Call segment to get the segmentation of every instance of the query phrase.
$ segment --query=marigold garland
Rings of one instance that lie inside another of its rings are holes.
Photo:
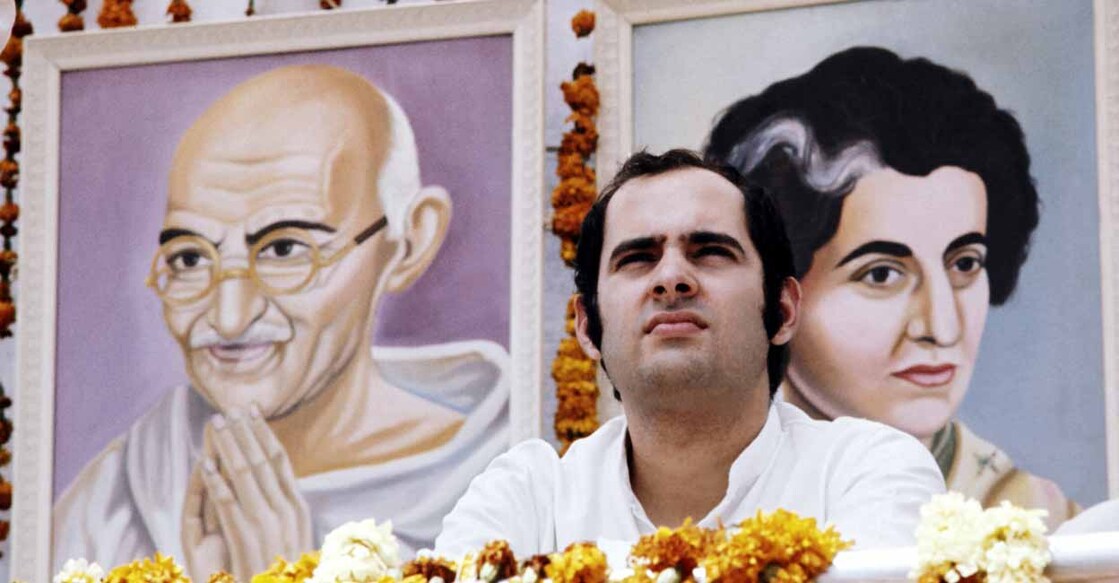
[[[572,18],[572,27],[577,37],[581,38],[589,35],[594,30],[595,24],[595,16],[594,12],[586,10],[582,10]]]
[[[496,540],[487,543],[477,555],[478,577],[485,581],[502,581],[518,575],[518,565],[514,554],[508,542],[504,540]]]
[[[550,556],[550,561],[545,567],[545,574],[555,583],[606,583],[608,579],[608,567],[605,553],[594,544],[589,542],[571,543],[562,553],[557,553]]]
[[[99,26],[104,29],[134,26],[138,23],[132,9],[132,0],[104,0],[102,7],[97,20]]]
[[[172,23],[190,22],[192,15],[192,10],[186,0],[171,0],[165,13],[170,19]]]
[[[568,302],[565,323],[565,329],[568,336],[561,340],[552,368],[552,376],[556,383],[557,408],[554,419],[554,427],[557,437],[563,445],[564,451],[574,441],[594,432],[598,428],[597,409],[597,401],[599,390],[596,381],[596,363],[585,355],[574,337],[574,309],[575,295]]]
[[[562,552],[532,556],[519,563],[508,541],[494,540],[456,562],[422,552],[420,557],[401,565],[398,555],[399,543],[388,523],[377,524],[375,520],[346,523],[328,534],[320,550],[304,554],[293,564],[278,556],[265,572],[254,575],[249,583],[303,583],[327,581],[334,583],[676,583],[720,583],[799,582],[812,580],[826,570],[837,552],[848,546],[833,529],[818,530],[815,520],[780,510],[770,515],[761,514],[741,522],[734,530],[701,528],[688,520],[678,529],[659,528],[655,533],[640,538],[630,549],[627,568],[611,574],[606,553],[592,541],[569,544]],[[106,576],[101,566],[81,558],[69,559],[54,579],[56,583],[190,583],[175,559],[157,552],[154,556],[113,568]],[[1001,540],[1010,540],[1032,527],[1019,514],[1002,521]],[[221,572],[208,576],[207,583],[237,583],[229,573]]]
[[[712,551],[720,538],[726,535],[720,530],[703,529],[693,524],[689,518],[677,529],[661,527],[653,534],[641,537],[630,552],[630,564],[638,571],[648,571],[659,573],[667,569],[675,569],[681,581],[694,580],[693,572]]]
[[[277,557],[265,572],[253,576],[250,583],[302,583],[311,577],[319,562],[320,556],[319,552],[304,553],[295,563],[289,563],[282,557]]]
[[[552,192],[552,231],[560,238],[562,259],[569,266],[573,265],[581,224],[597,196],[596,173],[590,162],[597,148],[598,138],[596,119],[600,104],[599,94],[594,81],[594,66],[580,62],[574,69],[571,81],[560,83],[564,99],[573,112],[567,119],[573,126],[563,135],[558,154],[556,173],[560,180]],[[564,451],[576,440],[594,432],[598,426],[597,400],[599,393],[596,381],[597,364],[584,354],[575,338],[574,325],[574,295],[568,303],[565,319],[567,337],[560,342],[552,369],[552,376],[556,383],[557,408],[554,419],[555,434]],[[587,37],[594,29],[595,13],[583,9],[571,19],[572,29],[578,38]]]
[[[5,155],[0,164],[0,185],[4,190],[3,202],[0,206],[0,236],[4,240],[0,252],[0,339],[12,336],[11,328],[15,324],[17,316],[11,285],[19,255],[13,250],[13,240],[17,233],[16,223],[20,213],[19,205],[15,203],[15,192],[19,179],[19,165],[15,157],[21,151],[21,137],[17,123],[22,107],[22,92],[19,85],[21,75],[23,39],[33,33],[33,28],[22,10],[23,0],[17,0],[15,17],[11,35],[0,53],[0,58],[5,64],[4,74],[11,79],[12,88],[9,93],[9,105],[5,110],[8,115],[4,136]],[[8,467],[12,457],[8,445],[12,437],[14,426],[7,414],[13,402],[5,393],[4,387],[0,384],[0,467]],[[0,474],[0,511],[10,511],[13,495],[13,485]],[[0,519],[0,541],[7,540],[10,534],[10,521]]]
[[[147,558],[114,568],[105,576],[104,583],[191,583],[190,579],[184,574],[181,566],[176,563],[172,557],[156,552],[152,558]]]
[[[837,552],[851,546],[852,542],[843,540],[832,526],[820,531],[814,518],[802,518],[789,511],[779,509],[768,515],[759,511],[755,517],[742,521],[734,533],[713,545],[709,554],[702,562],[708,583],[733,583],[774,582],[805,583],[813,580],[828,569]]]
[[[84,29],[84,21],[81,14],[87,7],[87,0],[59,0],[66,6],[67,12],[58,22],[58,29],[62,32],[80,31]]]
[[[424,556],[414,559],[403,566],[402,575],[405,580],[416,583],[426,583],[435,578],[439,578],[445,583],[454,583],[456,576],[456,568],[453,562],[441,557]]]

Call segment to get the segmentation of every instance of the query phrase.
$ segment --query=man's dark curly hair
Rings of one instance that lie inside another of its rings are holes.
[[[887,49],[858,46],[830,56],[803,75],[775,83],[759,94],[737,101],[721,114],[705,145],[706,156],[729,163],[775,195],[792,243],[797,274],[802,277],[811,265],[813,253],[833,237],[838,227],[843,200],[863,174],[886,166],[907,175],[924,176],[943,166],[955,166],[978,174],[987,192],[987,267],[993,306],[1005,303],[1015,288],[1021,266],[1027,258],[1030,238],[1039,221],[1039,203],[1022,130],[1012,114],[1002,108],[967,75],[921,58],[903,59]]]

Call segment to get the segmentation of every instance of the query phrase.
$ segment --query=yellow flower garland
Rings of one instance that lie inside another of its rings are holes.
[[[592,543],[586,542],[570,544],[563,552],[551,555],[549,564],[545,568],[545,574],[555,583],[606,583],[607,579],[608,569],[605,553]]]
[[[304,553],[295,563],[289,563],[282,557],[277,557],[274,563],[264,572],[253,576],[250,583],[302,583],[311,577],[319,562],[320,556],[319,552]]]
[[[105,576],[104,583],[191,583],[190,579],[183,573],[182,567],[178,565],[172,557],[156,552],[152,558],[147,558],[114,568]]]

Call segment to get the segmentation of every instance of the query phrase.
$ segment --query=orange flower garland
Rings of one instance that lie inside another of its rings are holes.
[[[59,20],[58,25],[60,32],[80,31],[84,29],[84,21],[80,13],[87,8],[87,0],[59,0],[67,7],[67,13]]]
[[[595,16],[594,12],[583,10],[576,14],[572,21],[572,27],[577,37],[581,38],[589,35],[593,30],[595,26]]]
[[[104,579],[104,583],[190,583],[190,579],[184,574],[181,566],[177,564],[173,558],[157,552],[152,558],[148,558],[115,568],[108,573]]]
[[[442,557],[431,557],[417,557],[403,566],[401,574],[405,581],[414,581],[418,583],[426,583],[432,579],[438,577],[446,583],[454,583],[456,576],[456,567],[454,563]]]
[[[552,230],[561,239],[561,258],[569,267],[573,263],[582,221],[595,200],[597,192],[595,169],[588,164],[597,148],[598,134],[595,122],[600,104],[599,95],[593,78],[594,67],[581,62],[574,70],[571,81],[560,84],[564,99],[573,111],[567,119],[573,126],[564,135],[559,149],[556,172],[560,180],[552,193],[553,218]],[[598,426],[597,401],[599,391],[596,381],[596,364],[583,353],[575,337],[574,296],[568,302],[565,319],[567,336],[560,342],[552,368],[552,376],[556,383],[557,408],[554,419],[555,434],[564,451],[576,440],[594,432]],[[594,29],[595,13],[583,10],[574,16],[571,25],[577,37],[587,37]]]
[[[545,574],[555,583],[606,583],[608,579],[608,566],[605,553],[593,543],[587,542],[571,543],[562,553],[553,554],[550,558],[550,562],[545,566]]]
[[[105,0],[103,4],[97,20],[100,27],[104,29],[134,26],[137,24],[137,20],[132,10],[132,0]]]
[[[320,554],[316,552],[305,553],[295,562],[289,563],[282,557],[277,557],[265,572],[254,575],[250,583],[303,583],[311,577],[319,562]]]
[[[16,320],[16,310],[11,290],[12,275],[19,257],[13,249],[13,239],[17,233],[16,222],[19,216],[19,205],[14,202],[14,191],[18,185],[19,167],[16,157],[21,148],[21,137],[17,122],[22,106],[22,94],[19,84],[21,74],[23,38],[33,33],[33,28],[22,11],[23,0],[16,0],[16,13],[11,35],[0,54],[0,58],[6,65],[4,74],[11,79],[12,88],[9,94],[10,104],[5,110],[9,116],[4,132],[5,157],[0,163],[0,185],[4,190],[3,202],[0,206],[0,236],[4,240],[0,252],[0,339],[12,336],[11,328]],[[0,384],[0,467],[7,467],[11,460],[11,453],[7,446],[12,437],[13,425],[7,414],[13,403]],[[11,507],[14,486],[0,475],[0,511],[7,512]],[[6,520],[0,520],[0,541],[6,540],[10,533],[10,523]]]
[[[715,548],[718,540],[725,537],[724,531],[704,529],[692,524],[690,517],[678,530],[660,526],[654,534],[642,536],[630,551],[631,561],[635,568],[658,573],[667,569],[676,569],[681,581],[694,581],[693,571]]]
[[[774,581],[794,583],[806,583],[814,580],[828,569],[837,553],[851,546],[852,542],[842,540],[840,535],[832,526],[820,531],[814,518],[802,518],[788,510],[779,509],[768,515],[759,511],[755,517],[742,521],[734,534],[717,542],[702,562],[708,583],[752,583],[760,581]]]
[[[192,10],[186,0],[171,0],[166,11],[166,13],[174,23],[188,22],[191,20]]]

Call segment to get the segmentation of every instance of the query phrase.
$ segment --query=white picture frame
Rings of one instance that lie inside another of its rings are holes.
[[[901,3],[866,0],[700,0],[682,3],[671,0],[596,0],[597,27],[594,33],[594,61],[601,102],[597,164],[600,187],[607,183],[627,156],[644,145],[636,143],[635,99],[649,87],[635,87],[635,73],[642,65],[635,62],[635,38],[645,26],[649,31],[661,25],[673,25],[705,19],[744,18],[779,11],[839,10],[871,4],[884,11]],[[1086,391],[1098,391],[1103,415],[1103,449],[1106,461],[1106,496],[1119,498],[1119,304],[1119,241],[1114,234],[1119,218],[1119,5],[1103,0],[1076,5],[1091,7],[1094,65],[1095,136],[1085,136],[1086,143],[1096,148],[1096,170],[1098,178],[1099,336],[1103,341],[1099,366],[1102,378],[1100,386],[1076,387]],[[759,39],[756,56],[761,59],[782,59],[782,47],[777,43],[765,44]],[[694,57],[701,63],[707,54],[674,37],[684,59]],[[777,80],[807,71],[804,64],[796,72],[759,83],[755,92]],[[702,97],[705,88],[690,85],[692,78],[676,81]],[[1052,451],[1053,456],[1066,456],[1082,462],[1078,452]],[[690,133],[677,146],[699,148]],[[787,33],[782,41],[794,45],[798,40]],[[678,100],[672,102],[687,110],[692,104]],[[1045,221],[1045,193],[1042,193],[1042,220]],[[876,44],[855,38],[851,44]],[[718,42],[699,38],[695,44]],[[704,111],[709,120],[716,111]],[[1043,155],[1030,149],[1034,159]],[[927,56],[904,53],[902,57]],[[1082,203],[1094,206],[1095,200]],[[646,71],[654,67],[646,62]],[[1058,481],[1062,476],[1048,476]],[[651,103],[656,97],[645,97]]]
[[[510,444],[541,435],[543,239],[544,8],[542,0],[475,0],[424,5],[392,6],[353,11],[260,17],[233,22],[156,26],[28,39],[25,46],[22,177],[21,256],[15,404],[14,471],[15,490],[10,561],[12,579],[47,582],[51,576],[52,467],[56,372],[59,182],[62,77],[69,72],[106,68],[376,46],[425,41],[509,35],[512,43],[512,141],[510,175],[510,309],[508,338],[510,357]]]

